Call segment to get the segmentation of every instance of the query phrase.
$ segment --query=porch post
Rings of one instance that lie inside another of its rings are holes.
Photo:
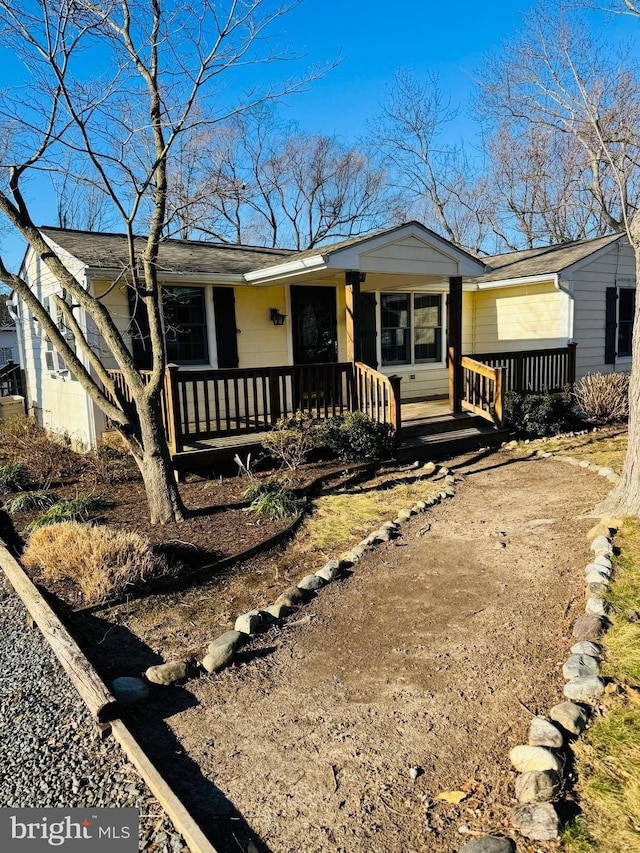
[[[452,412],[458,412],[462,411],[461,401],[462,397],[462,379],[460,361],[462,354],[462,276],[456,276],[449,279],[448,315],[447,319],[448,329],[448,344],[449,400]]]
[[[362,360],[361,315],[360,298],[362,274],[358,271],[349,270],[345,272],[346,326],[347,360],[355,363]]]

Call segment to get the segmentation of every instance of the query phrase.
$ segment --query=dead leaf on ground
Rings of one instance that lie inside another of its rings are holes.
[[[469,792],[460,790],[455,790],[451,791],[446,791],[442,792],[436,796],[436,800],[444,801],[453,804],[458,804],[465,800],[469,794]]]
[[[629,699],[635,704],[640,705],[640,690],[637,688],[625,685],[625,691]]]

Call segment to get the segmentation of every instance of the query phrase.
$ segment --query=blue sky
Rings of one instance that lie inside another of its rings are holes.
[[[466,142],[473,145],[474,126],[463,116],[473,87],[473,75],[485,56],[499,50],[500,43],[513,35],[530,4],[529,0],[491,0],[487,3],[463,0],[448,4],[431,0],[411,0],[394,6],[381,0],[306,0],[279,19],[272,29],[271,36],[276,44],[289,46],[304,55],[304,64],[320,63],[341,57],[341,63],[323,78],[311,84],[306,92],[288,98],[283,107],[286,117],[297,121],[304,130],[340,136],[350,142],[365,134],[367,121],[375,116],[397,69],[410,69],[419,77],[436,72],[443,90],[451,92],[452,102],[461,106],[463,112],[454,130],[458,134],[467,136]],[[10,268],[18,268],[23,251],[20,241],[3,234],[0,245]],[[34,218],[37,224],[53,224],[56,216],[43,193],[40,202],[34,202]],[[640,34],[640,23],[625,17],[617,17],[607,22],[599,17],[600,26]],[[257,67],[260,74],[283,73],[279,66],[264,65]]]
[[[315,83],[310,91],[291,99],[288,112],[310,130],[353,137],[363,132],[366,120],[375,114],[395,71],[400,68],[410,69],[418,76],[436,72],[443,88],[451,91],[455,102],[465,103],[472,87],[472,76],[486,52],[497,48],[501,40],[508,37],[519,24],[522,12],[531,5],[523,0],[497,1],[486,4],[464,0],[451,4],[415,0],[394,6],[380,0],[353,0],[349,4],[337,0],[307,0],[284,19],[292,44],[298,45],[313,62],[342,56],[342,62],[323,79]]]

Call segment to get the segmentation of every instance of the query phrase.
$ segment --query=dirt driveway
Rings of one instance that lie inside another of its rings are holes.
[[[514,775],[508,761],[508,750],[525,739],[531,714],[543,713],[562,698],[561,665],[568,653],[572,623],[584,612],[583,569],[589,554],[585,533],[594,521],[583,517],[606,492],[609,484],[593,473],[549,459],[522,460],[501,452],[455,459],[453,469],[461,476],[456,497],[413,519],[403,529],[403,537],[366,556],[347,579],[330,585],[289,621],[311,616],[310,622],[269,631],[254,640],[245,661],[219,674],[186,683],[187,700],[164,718],[168,738],[155,740],[156,753],[172,757],[167,772],[186,798],[199,801],[198,809],[221,853],[255,850],[277,853],[452,853],[482,830],[508,830]],[[435,799],[440,792],[462,788],[470,795],[458,805]],[[518,840],[519,852],[558,850],[558,844]],[[196,782],[187,769],[199,765]],[[409,773],[412,766],[420,771],[415,781]]]

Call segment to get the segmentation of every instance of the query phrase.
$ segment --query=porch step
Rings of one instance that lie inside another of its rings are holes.
[[[480,416],[465,412],[449,413],[403,421],[402,426],[402,439],[428,435],[433,436],[441,433],[454,432],[473,427],[481,428],[486,427],[493,429],[490,422]]]
[[[451,457],[458,454],[483,447],[496,447],[508,439],[510,434],[507,429],[497,429],[491,426],[488,422],[483,420],[482,424],[469,426],[455,430],[449,430],[429,435],[422,435],[405,438],[403,432],[403,439],[401,444],[394,453],[399,462],[404,462],[423,458],[434,459],[442,459]]]

